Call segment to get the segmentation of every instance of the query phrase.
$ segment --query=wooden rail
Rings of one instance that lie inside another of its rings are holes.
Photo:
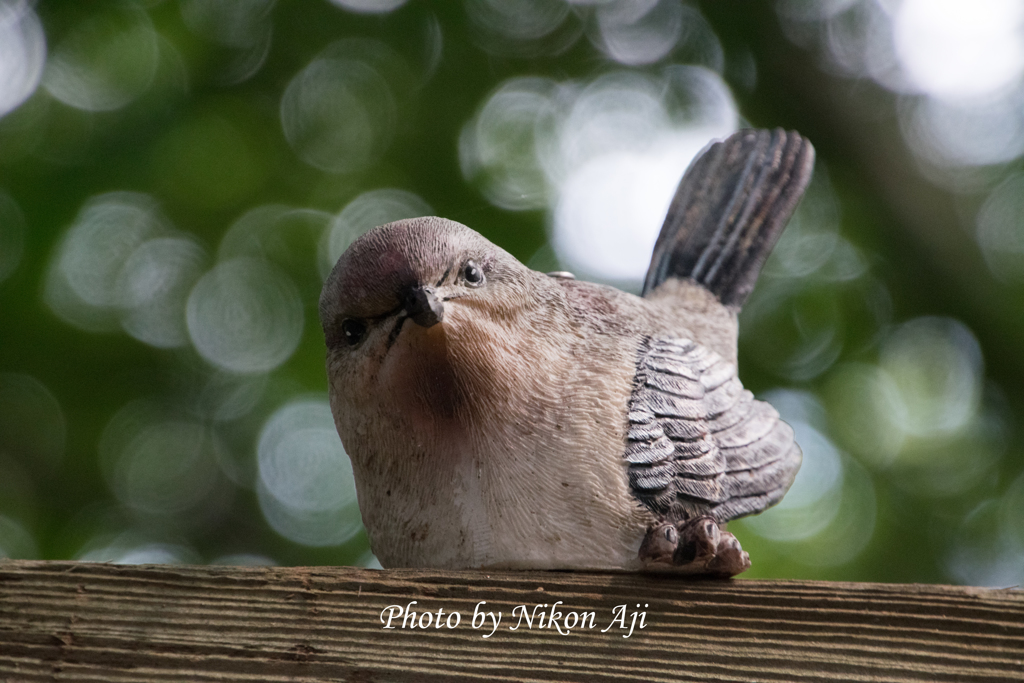
[[[614,681],[1024,681],[1024,592],[944,586],[743,580],[703,581],[640,575],[543,572],[376,571],[343,567],[261,568],[181,566],[136,566],[57,562],[0,561],[0,682],[33,681],[359,681],[499,680],[504,681]]]

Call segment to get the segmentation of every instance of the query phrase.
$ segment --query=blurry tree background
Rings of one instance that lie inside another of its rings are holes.
[[[792,491],[776,509],[731,525],[755,561],[749,576],[1014,585],[1024,582],[1024,8],[1020,0],[459,0],[172,0],[75,2],[0,1],[0,556],[133,562],[373,564],[354,499],[351,471],[330,418],[316,305],[323,277],[349,243],[372,225],[432,213],[468,224],[531,265],[637,290],[671,192],[689,161],[709,141],[744,126],[797,128],[819,151],[814,181],[742,316],[740,371],[745,385],[774,403],[797,432],[806,460]]]

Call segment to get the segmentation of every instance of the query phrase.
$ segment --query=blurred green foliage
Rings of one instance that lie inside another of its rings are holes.
[[[465,223],[538,269],[565,268],[633,288],[639,275],[615,270],[586,250],[627,260],[627,247],[651,240],[649,222],[609,236],[588,219],[664,212],[646,190],[674,185],[693,152],[739,125],[795,128],[814,141],[819,160],[814,183],[742,316],[740,376],[795,426],[806,457],[801,479],[778,509],[732,526],[755,561],[749,576],[1005,584],[1024,582],[1024,366],[1024,219],[1019,212],[1024,122],[988,119],[987,138],[972,142],[979,114],[1024,93],[1020,67],[983,94],[930,85],[900,37],[911,10],[890,17],[889,62],[877,66],[878,2],[712,2],[465,2],[210,0],[70,3],[0,0],[0,65],[8,84],[0,105],[0,557],[303,564],[373,562],[352,501],[351,480],[329,419],[316,297],[331,262],[357,234],[373,224],[429,211]],[[629,181],[639,188],[620,204],[601,204]]]

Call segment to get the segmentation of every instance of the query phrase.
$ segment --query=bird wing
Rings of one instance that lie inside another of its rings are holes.
[[[675,520],[710,514],[719,523],[762,511],[780,500],[793,481],[802,458],[791,427],[780,419],[778,412],[769,404],[758,400],[740,384],[734,365],[701,345],[683,338],[648,339],[641,349],[628,412],[629,427],[624,455],[630,489],[639,501],[657,515]]]

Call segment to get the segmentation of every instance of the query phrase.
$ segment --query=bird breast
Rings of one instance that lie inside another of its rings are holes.
[[[635,557],[644,522],[627,490],[622,452],[625,429],[625,409],[635,365],[635,351],[608,340],[609,348],[591,349],[596,340],[583,338],[565,322],[531,320],[525,331],[518,320],[506,317],[493,318],[470,306],[447,305],[443,323],[425,329],[408,322],[381,364],[379,395],[392,413],[366,425],[365,436],[349,441],[364,520],[376,554],[386,566],[494,567],[499,566],[620,567]],[[597,353],[603,362],[587,364]]]

